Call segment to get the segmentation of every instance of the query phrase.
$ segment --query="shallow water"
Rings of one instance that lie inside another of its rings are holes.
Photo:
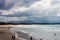
[[[30,35],[38,40],[40,39],[45,40],[60,40],[60,25],[35,25],[34,28],[32,24],[32,27],[23,27],[17,28],[19,27],[15,28],[11,28],[12,30],[19,31],[24,31],[28,33],[30,33]],[[26,26],[27,26],[27,25],[26,24]]]

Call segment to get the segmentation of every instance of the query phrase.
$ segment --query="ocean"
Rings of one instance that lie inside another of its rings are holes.
[[[10,29],[16,31],[21,31],[25,33],[27,33],[34,38],[38,40],[42,39],[43,40],[60,40],[60,25],[28,25],[30,26],[25,25],[25,27],[15,27]]]

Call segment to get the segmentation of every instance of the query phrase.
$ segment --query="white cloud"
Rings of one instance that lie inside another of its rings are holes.
[[[60,6],[59,5],[60,3],[53,4],[53,2],[59,1],[58,0],[55,1],[52,1],[52,0],[42,0],[42,1],[38,1],[38,2],[36,2],[29,7],[34,10],[32,12],[34,12],[34,11],[36,12],[36,14],[38,14],[39,15],[40,14],[40,16],[58,16],[59,14],[60,13],[59,10],[60,9]],[[35,11],[35,10],[37,10]],[[37,11],[37,12],[36,11]]]
[[[16,5],[10,10],[5,12],[5,14],[3,11],[2,15],[6,15],[13,14],[16,12],[24,12],[28,10],[34,10],[30,12],[32,12],[32,15],[35,10],[37,15],[38,14],[42,15],[41,14],[46,15],[50,16],[49,15],[52,9],[52,11],[56,11],[54,10],[57,9],[59,5],[60,4],[56,5],[54,5],[51,3],[55,1],[49,0],[40,0],[42,1],[38,1],[30,5],[30,7],[26,7],[22,6],[24,7],[16,6]],[[18,4],[17,3],[17,5],[18,5]],[[34,14],[35,14],[35,13],[34,12]]]
[[[12,9],[8,10],[4,10],[2,11],[1,9],[2,14],[0,15],[6,15],[13,14],[17,12],[21,12],[20,13],[24,12],[30,8],[22,7],[13,7]]]
[[[60,9],[58,9],[57,16],[60,16]]]
[[[8,17],[0,16],[0,22],[4,22],[15,21],[24,21],[28,20],[28,18],[23,16],[21,17]]]
[[[44,0],[36,2],[30,6],[34,8],[39,8],[40,10],[40,8],[44,9],[48,9],[51,8],[52,4],[51,6],[51,0]]]
[[[14,14],[15,12],[24,12],[28,10],[33,10],[33,11],[31,11],[32,12],[32,15],[34,11],[36,11],[36,14],[40,14],[40,15],[43,14],[43,15],[48,15],[49,17],[50,11],[53,14],[51,11],[55,11],[55,9],[58,9],[60,7],[59,5],[59,3],[56,3],[56,1],[59,2],[58,0],[55,1],[55,0],[41,0],[41,1],[37,1],[30,5],[30,7],[25,7],[25,6],[22,7],[22,6],[15,6],[21,3],[18,3],[11,9],[9,11],[6,11],[6,12],[2,12],[2,15],[9,15],[9,14]],[[56,12],[58,12],[57,10]],[[54,2],[55,2],[55,3]],[[54,3],[54,4],[53,4]],[[55,3],[56,3],[56,4]]]
[[[29,9],[25,7],[15,7],[10,10],[10,11],[19,12],[17,11],[23,12]]]
[[[7,20],[9,21],[24,21],[28,19],[29,18],[23,17],[8,17]],[[8,19],[9,19],[10,20],[8,20]]]
[[[33,17],[37,17],[50,16],[48,17],[52,16],[56,17],[54,16],[60,16],[60,1],[56,0],[40,0],[42,1],[37,1],[33,3],[28,7],[23,6],[19,6],[20,3],[17,3],[12,9],[8,10],[2,10],[1,13],[2,11],[1,15],[13,15],[17,14],[18,15],[22,13],[26,12],[29,14],[30,12],[32,18]],[[17,17],[13,18],[10,19],[9,17],[9,21],[21,20],[21,21],[25,20],[23,21],[28,20],[28,17],[24,16],[22,17],[15,18]],[[19,14],[15,13],[17,12],[21,12]],[[16,20],[11,20],[14,19]],[[57,2],[57,3],[56,4],[56,2]],[[58,2],[59,2],[59,3],[58,4]],[[23,5],[23,4],[22,3],[22,5]],[[17,5],[17,6],[16,7],[16,5]],[[25,13],[25,14],[26,14],[27,13]],[[25,17],[25,18],[24,19],[24,17]],[[7,18],[6,19],[7,21]],[[20,18],[20,19],[19,20],[19,18]],[[23,19],[22,20],[22,18],[23,18]]]
[[[9,11],[0,11],[3,13],[0,15],[8,15],[13,13],[15,12]]]

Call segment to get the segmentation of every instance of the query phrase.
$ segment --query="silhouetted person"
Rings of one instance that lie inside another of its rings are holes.
[[[31,39],[32,40],[32,36]]]
[[[54,35],[56,36],[56,32]]]
[[[12,40],[15,40],[15,36],[12,36]]]
[[[40,40],[42,40],[41,38]]]

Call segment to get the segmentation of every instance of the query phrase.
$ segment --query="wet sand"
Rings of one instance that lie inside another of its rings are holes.
[[[0,28],[0,40],[25,40],[24,38],[19,37],[15,37],[15,39],[12,39],[12,36],[15,36],[15,32],[14,34],[11,30],[9,30],[6,28]],[[24,36],[24,34],[23,34],[19,36]],[[26,40],[29,40],[27,38]],[[26,34],[25,36],[27,36]],[[21,32],[20,31],[20,33],[21,33]]]

